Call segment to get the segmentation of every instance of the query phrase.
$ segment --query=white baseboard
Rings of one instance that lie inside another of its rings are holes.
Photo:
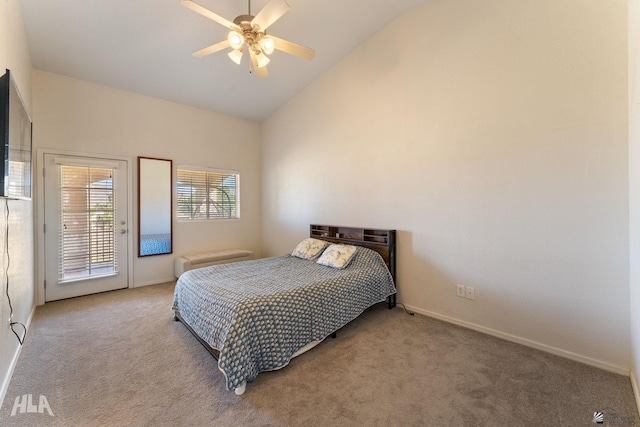
[[[163,284],[169,282],[174,282],[177,280],[176,278],[172,276],[172,277],[164,279],[149,281],[145,282],[135,283],[133,284],[133,288],[135,288],[152,285]]]
[[[3,402],[5,397],[8,390],[11,379],[19,358],[20,353],[22,349],[22,345],[18,345],[15,351],[8,370],[5,377],[2,382],[2,386],[0,389],[0,408],[2,408]],[[33,318],[35,311],[36,307],[35,303],[25,325],[27,332],[29,331],[31,322]]]
[[[630,377],[633,391],[635,398],[636,403],[636,407],[638,411],[638,415],[640,416],[640,390],[638,380],[636,376],[636,373],[632,370],[630,373]]]
[[[614,373],[626,376],[630,376],[630,369],[591,358],[558,348],[496,330],[458,319],[437,313],[406,305],[408,310],[444,321],[509,341],[517,343],[562,357],[576,361]],[[636,392],[636,400],[638,396]]]

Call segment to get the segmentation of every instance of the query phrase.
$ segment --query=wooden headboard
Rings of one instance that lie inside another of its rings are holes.
[[[375,251],[379,253],[386,264],[395,282],[396,282],[396,230],[378,229],[310,224],[310,235],[308,236],[334,243],[362,246]],[[394,294],[389,300],[389,308],[395,307],[396,303],[396,295]]]

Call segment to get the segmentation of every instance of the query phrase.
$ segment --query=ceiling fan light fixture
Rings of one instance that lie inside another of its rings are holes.
[[[261,53],[261,54],[256,55],[257,63],[258,67],[263,67],[267,65],[270,61],[270,59],[265,55]]]
[[[236,49],[228,53],[229,58],[234,62],[240,66],[241,62],[243,54],[243,50],[241,49]]]
[[[236,50],[241,48],[245,41],[245,40],[243,35],[235,31],[231,31],[228,36],[228,40],[231,47]]]
[[[273,38],[269,37],[264,37],[260,39],[259,44],[263,53],[267,54],[265,55],[270,55],[274,52],[275,48],[275,42]]]

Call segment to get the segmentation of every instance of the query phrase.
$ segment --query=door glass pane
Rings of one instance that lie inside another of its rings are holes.
[[[74,280],[117,273],[117,266],[115,230],[115,189],[116,169],[67,165],[60,165],[58,169],[59,173],[61,195],[60,216],[59,281]]]

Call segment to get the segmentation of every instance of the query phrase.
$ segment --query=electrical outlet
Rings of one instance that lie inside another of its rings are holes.
[[[475,300],[475,289],[472,287],[467,286],[466,289],[466,298],[471,300]]]
[[[460,297],[465,297],[465,286],[460,284],[457,284],[457,296]]]

